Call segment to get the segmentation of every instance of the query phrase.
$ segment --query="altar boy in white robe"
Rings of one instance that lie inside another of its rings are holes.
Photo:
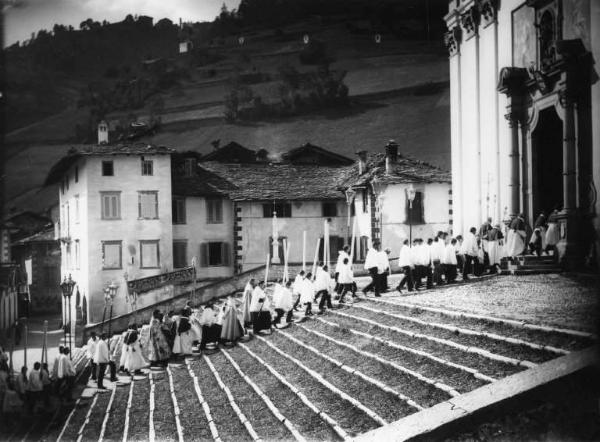
[[[280,286],[274,293],[273,298],[273,304],[276,314],[276,316],[272,323],[275,326],[279,328],[281,322],[281,318],[286,314],[286,322],[285,326],[289,325],[292,321],[293,311],[293,302],[291,289],[292,281],[287,281],[284,288]]]

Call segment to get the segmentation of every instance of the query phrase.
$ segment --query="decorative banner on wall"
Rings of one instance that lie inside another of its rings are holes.
[[[179,282],[192,281],[194,277],[194,267],[186,267],[186,268],[153,276],[132,280],[127,282],[127,285],[130,292],[142,293],[148,291],[167,285],[174,284]]]

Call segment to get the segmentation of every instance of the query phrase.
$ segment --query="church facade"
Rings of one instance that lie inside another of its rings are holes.
[[[600,2],[593,0],[450,0],[445,41],[449,54],[451,93],[452,192],[455,233],[462,233],[491,216],[495,222],[507,222],[519,213],[523,214],[527,223],[532,226],[539,214],[558,210],[560,241],[558,245],[561,260],[572,267],[595,255],[600,224],[597,215],[600,205],[597,198],[597,186],[600,181],[600,86],[597,62],[600,58]]]

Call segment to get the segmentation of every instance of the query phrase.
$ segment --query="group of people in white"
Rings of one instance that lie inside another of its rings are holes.
[[[294,321],[294,312],[302,310],[298,321],[313,315],[313,305],[318,306],[318,315],[333,307],[332,296],[336,297],[339,303],[344,304],[349,295],[354,302],[357,290],[349,247],[345,246],[339,252],[333,275],[326,264],[314,265],[313,269],[299,271],[293,279],[278,280],[266,291],[266,281],[251,279],[245,286],[240,300],[229,296],[221,306],[211,301],[202,308],[194,309],[187,305],[176,316],[172,311],[165,315],[158,310],[154,311],[150,322],[139,330],[134,323],[124,334],[113,336],[110,340],[104,335],[99,337],[92,333],[86,350],[92,362],[92,376],[97,382],[98,388],[103,389],[104,374],[109,368],[112,381],[116,380],[118,370],[133,376],[149,365],[164,365],[173,357],[192,354],[195,344],[200,352],[215,348],[218,343],[231,344],[240,339],[248,339],[250,329],[255,334],[270,334],[273,327],[286,327]],[[490,218],[477,230],[474,226],[463,236],[452,237],[446,232],[441,231],[429,239],[416,238],[411,242],[404,240],[397,259],[402,276],[396,290],[412,291],[455,282],[459,276],[466,281],[473,275],[481,275],[484,271],[499,272],[502,257],[513,257],[525,252],[525,230],[523,218],[519,215],[509,225],[505,233],[499,223],[494,225]],[[365,295],[372,291],[376,297],[390,290],[388,279],[392,268],[389,247],[382,251],[380,242],[375,240],[366,255],[364,266],[372,280],[362,289]],[[533,242],[542,233],[546,234],[544,244],[549,243],[546,239],[549,228],[541,220],[536,228],[537,234],[530,235]]]
[[[47,362],[35,362],[31,370],[24,366],[18,374],[14,376],[10,367],[8,353],[0,346],[0,403],[2,414],[5,418],[12,415],[18,415],[22,412],[30,414],[47,413],[51,411],[50,403],[52,396],[63,402],[71,402],[71,391],[76,374],[70,356],[69,348],[60,346],[59,351],[50,369]]]

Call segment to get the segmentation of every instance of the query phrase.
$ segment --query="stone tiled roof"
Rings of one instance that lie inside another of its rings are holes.
[[[344,198],[343,189],[345,185],[356,170],[356,166],[334,167],[327,167],[311,165],[295,165],[283,163],[227,164],[215,162],[202,162],[201,167],[227,180],[236,189],[224,190],[232,200],[242,201],[257,200],[261,201],[274,200],[328,200]]]
[[[188,177],[182,174],[172,173],[172,194],[176,196],[223,196],[228,195],[228,192],[236,189],[235,186],[223,178],[198,166],[194,176]]]
[[[369,154],[367,161],[367,171],[361,175],[356,174],[357,178],[349,182],[353,186],[363,186],[372,181],[375,180],[382,184],[424,183],[451,183],[451,173],[431,164],[418,160],[404,156],[399,154],[396,163],[392,165],[392,170],[390,174],[386,174],[385,163],[385,153],[378,152]]]
[[[66,156],[62,157],[57,163],[52,166],[44,184],[49,185],[59,182],[64,174],[76,161],[85,156],[129,155],[171,155],[176,150],[162,146],[156,146],[144,143],[131,143],[129,144],[82,145],[73,147],[68,151]]]

